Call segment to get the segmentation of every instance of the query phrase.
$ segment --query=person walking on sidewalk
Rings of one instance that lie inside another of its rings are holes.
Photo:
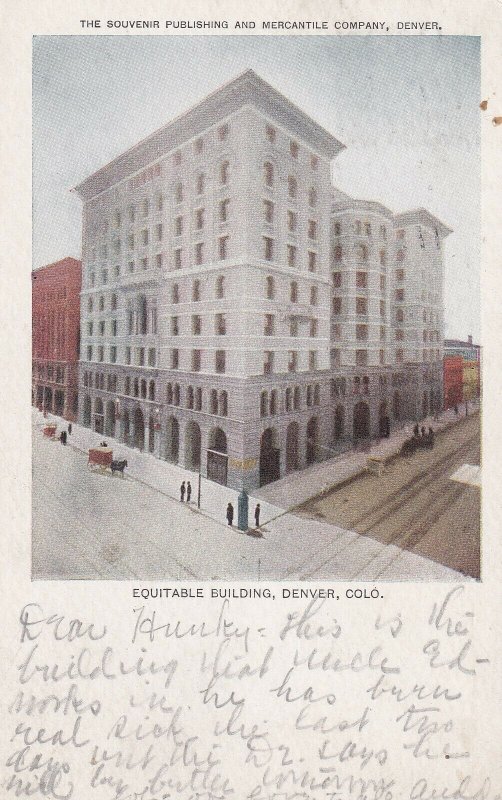
[[[227,506],[226,514],[227,522],[229,526],[232,526],[233,520],[234,510],[232,504],[229,502]]]
[[[256,528],[260,528],[260,512],[261,510],[260,503],[258,503],[255,508],[255,513],[254,511],[255,519],[255,524]]]
[[[186,500],[188,504],[190,501],[191,496],[191,492],[192,490],[190,481],[188,481],[186,491]]]
[[[72,431],[72,423],[70,422],[68,426],[68,434],[71,435]]]
[[[180,501],[183,502],[184,502],[185,494],[185,481],[183,481],[180,487]]]

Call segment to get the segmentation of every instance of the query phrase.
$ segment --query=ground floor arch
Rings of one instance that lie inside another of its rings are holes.
[[[228,471],[227,437],[224,431],[220,428],[214,428],[210,431],[208,439],[207,462],[207,478],[223,485],[227,485]]]
[[[178,463],[179,459],[179,425],[178,421],[175,417],[171,416],[167,419],[166,430],[166,445],[165,456],[166,460],[172,463]]]
[[[287,426],[286,439],[286,472],[289,473],[298,470],[300,465],[299,460],[299,426],[297,422],[292,422]]]
[[[317,417],[312,417],[307,424],[306,435],[306,462],[308,466],[316,461],[318,454],[318,421]]]
[[[390,436],[390,418],[388,412],[387,403],[385,400],[380,403],[379,410],[379,436],[386,438]]]
[[[131,439],[131,434],[130,415],[128,410],[125,410],[122,415],[122,434],[123,440],[125,444],[129,444]]]
[[[278,441],[277,431],[273,428],[268,428],[261,434],[260,445],[260,462],[259,466],[260,470],[259,477],[261,487],[280,478],[280,449],[277,445]]]
[[[145,442],[145,430],[144,417],[141,408],[137,408],[134,413],[134,447],[142,451],[144,450]]]
[[[199,425],[191,420],[186,426],[185,435],[185,465],[188,469],[196,471],[200,470],[201,460],[201,433]]]
[[[96,433],[103,434],[104,432],[104,411],[103,402],[101,398],[97,397],[94,403],[94,429]]]
[[[353,435],[355,439],[369,438],[370,434],[370,410],[368,404],[360,400],[354,407],[353,414]]]
[[[111,437],[115,437],[116,418],[115,407],[115,402],[110,400],[106,403],[105,426],[105,432],[107,436]]]

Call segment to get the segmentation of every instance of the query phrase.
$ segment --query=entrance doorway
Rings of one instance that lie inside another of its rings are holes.
[[[276,446],[277,438],[277,432],[273,428],[268,428],[262,433],[260,444],[260,487],[277,480],[280,478],[280,449]]]

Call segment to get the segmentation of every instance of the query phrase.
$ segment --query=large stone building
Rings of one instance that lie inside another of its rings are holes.
[[[449,230],[423,209],[396,216],[378,203],[354,200],[333,189],[329,165],[344,146],[253,72],[249,70],[85,180],[76,188],[83,201],[83,263],[80,421],[96,430],[235,487],[253,488],[337,452],[357,437],[386,434],[396,421],[425,414],[442,402],[442,240]]]
[[[69,257],[32,271],[32,402],[42,410],[47,410],[70,420],[76,420],[78,408],[78,373],[80,330],[80,299],[82,266],[79,260]]]

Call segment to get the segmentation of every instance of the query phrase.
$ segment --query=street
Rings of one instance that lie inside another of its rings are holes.
[[[436,449],[391,462],[382,477],[362,476],[295,508],[274,504],[259,496],[250,499],[250,521],[257,498],[262,504],[261,528],[244,533],[226,524],[224,511],[229,500],[237,507],[237,492],[203,479],[201,510],[196,508],[196,474],[111,441],[120,458],[129,459],[125,477],[88,468],[86,448],[100,436],[75,424],[67,446],[42,436],[43,417],[35,410],[33,414],[33,483],[32,572],[33,579],[263,580],[433,580],[456,581],[479,576],[479,489],[449,480],[449,475],[463,463],[479,464],[479,415],[460,421],[438,436]],[[178,484],[188,478],[194,488],[191,504],[178,502]],[[344,459],[333,464],[339,474],[343,474]],[[329,461],[311,468],[326,471]],[[347,464],[355,457],[349,454]]]

